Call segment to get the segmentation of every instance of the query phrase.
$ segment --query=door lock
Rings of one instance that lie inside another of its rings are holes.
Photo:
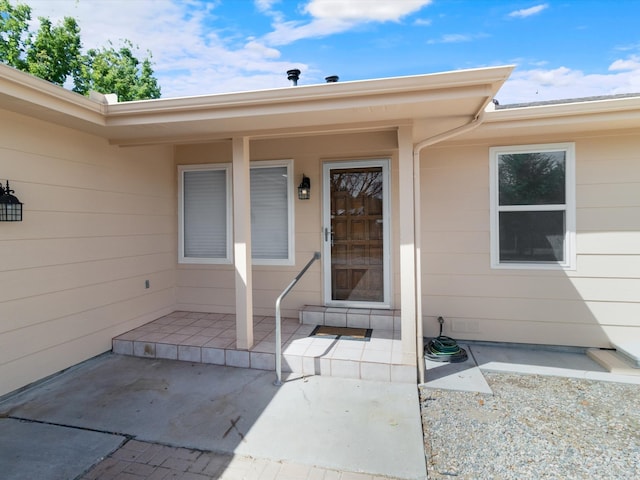
[[[325,228],[324,230],[325,242],[329,241],[330,239],[331,243],[331,247],[335,246],[334,245],[334,238],[332,230],[328,228]]]

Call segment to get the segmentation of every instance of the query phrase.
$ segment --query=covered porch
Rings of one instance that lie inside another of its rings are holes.
[[[399,329],[401,316],[399,311],[308,306],[300,310],[299,318],[282,318],[282,372],[306,376],[317,375],[366,380],[407,383],[415,383],[417,379],[416,366],[403,364],[402,346]],[[113,353],[146,358],[155,358],[263,370],[275,370],[275,316],[254,316],[252,328],[255,344],[249,349],[239,347],[236,337],[237,316],[233,314],[176,311],[113,338]],[[364,331],[366,335],[348,336],[335,334],[313,335],[318,326],[347,327],[358,333]]]

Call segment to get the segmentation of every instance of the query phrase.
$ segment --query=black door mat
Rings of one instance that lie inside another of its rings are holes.
[[[319,325],[314,328],[314,329],[309,336],[338,339],[361,341],[370,341],[372,330],[373,329],[345,327],[339,327]]]

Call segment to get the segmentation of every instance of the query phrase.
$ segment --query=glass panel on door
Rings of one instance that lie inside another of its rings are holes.
[[[385,274],[384,269],[384,183],[383,167],[349,168],[330,169],[329,180],[331,232],[331,299],[337,301],[383,302]]]

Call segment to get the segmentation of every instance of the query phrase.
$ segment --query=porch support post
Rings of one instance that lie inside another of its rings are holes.
[[[236,308],[236,340],[238,349],[250,349],[253,345],[253,313],[252,290],[251,239],[250,194],[250,164],[249,137],[232,138],[233,212],[234,254]]]
[[[416,209],[414,193],[415,192],[412,132],[411,126],[400,126],[397,133],[398,139],[399,171],[399,225],[400,257],[400,291],[402,360],[404,364],[416,365],[417,357],[417,326],[419,320],[417,314],[417,302],[420,297],[417,289],[416,266],[418,260],[415,242],[415,223]]]

